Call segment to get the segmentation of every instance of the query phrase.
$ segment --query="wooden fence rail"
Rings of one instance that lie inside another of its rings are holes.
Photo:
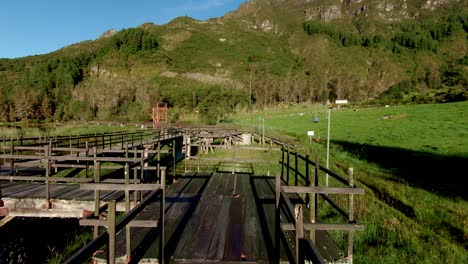
[[[321,166],[317,155],[315,162],[310,160],[308,155],[301,155],[296,151],[292,151],[288,148],[282,149],[282,159],[280,163],[282,167],[281,172],[276,178],[276,219],[278,222],[276,226],[278,234],[288,231],[295,231],[296,236],[295,245],[296,251],[295,258],[288,261],[296,263],[304,263],[305,258],[314,259],[318,263],[323,263],[323,260],[315,247],[316,230],[335,230],[348,232],[348,250],[347,259],[349,263],[353,263],[353,241],[354,231],[363,231],[365,226],[357,224],[354,218],[354,195],[357,194],[361,195],[365,193],[364,189],[354,186],[354,180],[353,169],[349,167],[348,175],[349,180]],[[318,207],[318,194],[345,218],[346,224],[317,223]],[[305,223],[303,219],[303,208],[302,204],[298,204],[294,207],[288,195],[292,193],[300,195],[303,194],[307,195],[306,203],[310,210],[309,223]],[[327,173],[341,183],[346,185],[346,187],[323,187],[319,186],[319,171]],[[327,194],[335,194],[348,195],[348,210],[343,209]],[[280,208],[284,208],[290,217],[287,218],[290,222],[280,224]],[[303,161],[304,165],[305,175],[298,169],[298,159]],[[279,255],[280,243],[280,239],[276,237],[276,247]],[[310,235],[308,241],[305,237],[303,230],[309,231]],[[314,167],[314,173],[309,173],[310,166]],[[290,156],[294,157],[294,166],[292,165]],[[309,250],[308,255],[303,251],[306,247]],[[294,179],[290,179],[290,172],[293,173]],[[297,186],[301,183],[298,179],[302,179],[302,186]],[[293,245],[285,245],[291,249]],[[288,185],[294,183],[292,187]],[[309,252],[313,252],[312,257]]]
[[[160,184],[153,186],[151,193],[147,194],[145,199],[132,209],[127,211],[123,218],[116,223],[116,200],[109,201],[108,208],[108,220],[104,221],[97,219],[86,219],[80,220],[80,224],[86,226],[107,226],[107,232],[100,234],[93,240],[74,254],[64,262],[68,264],[85,262],[97,251],[107,243],[108,253],[107,262],[113,264],[115,263],[116,257],[115,252],[116,238],[116,234],[120,231],[126,228],[126,236],[130,236],[129,227],[158,227],[160,239],[159,263],[165,263],[164,248],[165,204],[165,193],[166,171],[166,167],[161,167],[161,174]],[[134,220],[136,216],[146,208],[150,202],[154,201],[155,197],[160,197],[160,214],[158,222],[152,221],[142,221]],[[94,185],[92,189],[106,190],[105,185]],[[131,261],[131,252],[127,251],[127,261]],[[137,190],[139,185],[132,185],[134,186],[133,190]],[[128,189],[132,189],[129,185]]]

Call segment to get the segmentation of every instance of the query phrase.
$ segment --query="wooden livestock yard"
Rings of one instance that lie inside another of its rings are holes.
[[[94,229],[94,239],[71,256],[65,263],[80,263],[93,261],[99,263],[203,263],[208,262],[231,263],[242,262],[259,263],[282,262],[299,263],[352,262],[354,232],[364,229],[354,218],[354,195],[364,194],[364,190],[354,186],[352,168],[346,178],[320,166],[318,156],[313,160],[307,155],[299,153],[295,146],[271,138],[236,130],[205,128],[145,130],[134,134],[119,133],[70,137],[11,141],[0,157],[3,163],[0,179],[0,215],[5,217],[2,221],[16,216],[29,217],[80,217],[80,225]],[[320,203],[327,203],[343,217],[342,223],[328,223],[319,218]],[[281,153],[281,160],[272,160],[273,155],[266,155],[264,159],[242,158],[242,150]],[[347,252],[336,243],[329,234],[328,230],[348,232]],[[243,167],[253,167],[252,163],[263,163],[267,169],[267,174],[257,175],[254,170],[239,170]],[[233,153],[226,158],[205,156],[201,154],[220,151]],[[334,179],[334,186],[322,186],[322,172]],[[219,163],[216,171],[204,171],[203,162]],[[231,170],[219,169],[221,164],[231,164]],[[343,199],[335,200],[336,195],[348,197],[344,204]],[[186,165],[189,160],[195,167]]]

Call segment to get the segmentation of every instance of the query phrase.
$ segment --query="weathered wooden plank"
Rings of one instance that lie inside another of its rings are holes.
[[[304,223],[304,229],[307,230],[313,230],[311,229],[320,230],[325,230],[330,231],[334,230],[334,231],[338,230],[347,231],[353,230],[362,231],[364,230],[364,225],[354,224],[330,224],[308,223]],[[293,224],[281,224],[281,228],[286,231],[291,231],[295,230],[295,228]]]
[[[242,182],[244,198],[244,224],[243,239],[244,243],[243,248],[243,258],[248,261],[248,260],[259,261],[267,261],[268,257],[266,248],[265,243],[265,239],[262,234],[262,226],[261,226],[257,209],[250,179],[250,176],[244,175],[242,178]]]
[[[225,248],[225,252],[223,260],[232,261],[239,261],[242,259],[244,238],[243,231],[243,220],[244,216],[243,199],[243,195],[238,194],[240,195],[232,197],[229,213],[227,217],[228,221],[227,238],[228,243],[226,243]]]
[[[227,237],[227,228],[228,228],[226,216],[229,215],[229,211],[231,203],[232,198],[228,196],[222,196],[222,201],[221,205],[219,209],[219,213],[215,223],[212,239],[208,250],[207,259],[219,261],[223,259],[225,251],[225,246],[228,241],[226,241]]]
[[[129,184],[107,183],[85,183],[87,184],[82,184],[81,183],[80,188],[84,190],[117,190],[121,191],[126,190],[139,190],[137,191],[146,190],[156,190],[161,188],[161,184]]]
[[[292,186],[282,186],[282,191],[286,192],[287,193],[305,193],[332,194],[365,194],[365,190],[362,188],[352,188],[346,187],[348,188],[326,187],[312,187]]]
[[[211,239],[213,235],[213,228],[220,212],[219,209],[221,205],[223,196],[219,195],[211,195],[205,194],[200,202],[199,206],[190,220],[189,227],[180,242],[183,248],[182,258],[199,259],[206,259]],[[226,219],[227,215],[223,217]]]

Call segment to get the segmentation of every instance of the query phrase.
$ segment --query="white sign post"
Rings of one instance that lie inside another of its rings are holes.
[[[308,131],[307,134],[309,138],[309,142],[311,145],[312,139],[312,138],[314,135],[315,134],[314,131]]]

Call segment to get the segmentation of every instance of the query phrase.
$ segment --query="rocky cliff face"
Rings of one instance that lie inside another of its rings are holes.
[[[302,22],[313,20],[319,20],[325,22],[330,22],[340,20],[351,20],[361,17],[381,20],[385,22],[399,21],[403,19],[407,19],[416,18],[426,11],[434,11],[448,4],[455,2],[459,2],[468,4],[468,0],[364,0],[261,0],[245,2],[239,9],[226,15],[225,18],[230,19],[240,19],[250,24],[252,28],[263,30],[267,32],[281,33],[282,24],[284,20],[301,18]]]

